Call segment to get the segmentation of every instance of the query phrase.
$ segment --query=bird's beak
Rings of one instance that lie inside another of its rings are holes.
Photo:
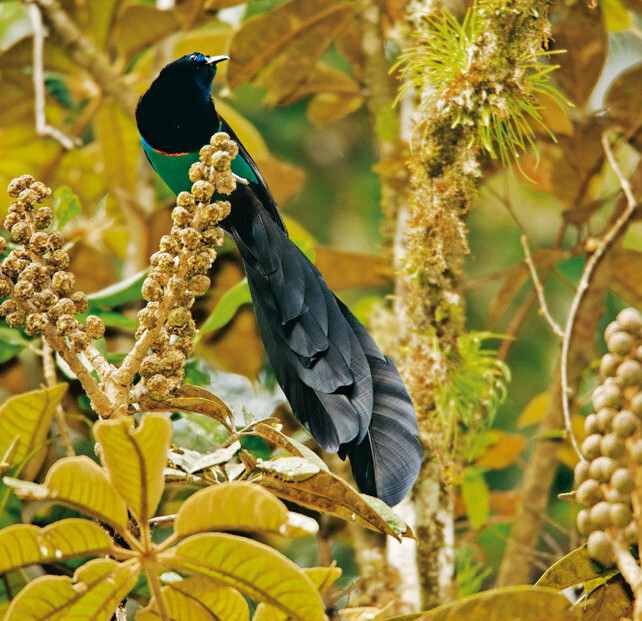
[[[219,55],[215,56],[205,56],[207,64],[211,65],[215,65],[223,61],[225,61],[229,60],[229,57],[225,55]]]

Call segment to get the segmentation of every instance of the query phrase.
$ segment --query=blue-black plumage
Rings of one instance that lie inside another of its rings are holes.
[[[250,182],[246,185],[239,184],[230,197],[231,213],[220,225],[237,245],[244,264],[260,331],[270,363],[296,417],[325,450],[349,457],[354,478],[361,491],[379,497],[392,506],[400,501],[412,486],[421,465],[421,451],[414,408],[393,361],[383,355],[365,328],[342,302],[330,291],[318,270],[290,240],[271,193],[254,162],[225,120],[217,114],[210,93],[218,62],[226,58],[192,53],[166,66],[141,99],[136,110],[136,118],[143,145],[151,164],[174,192],[189,190],[188,169],[198,158],[198,152],[216,131],[226,131],[239,147],[239,154],[232,164],[233,171]]]

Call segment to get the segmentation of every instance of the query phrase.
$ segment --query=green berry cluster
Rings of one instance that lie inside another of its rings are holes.
[[[587,461],[579,462],[575,470],[576,500],[585,507],[577,516],[578,530],[589,538],[587,548],[590,556],[601,563],[608,564],[614,561],[613,542],[617,540],[626,544],[636,544],[638,540],[638,523],[634,517],[632,493],[636,489],[635,472],[642,464],[642,314],[631,307],[620,312],[615,321],[607,326],[605,336],[608,352],[603,357],[600,365],[601,383],[593,392],[592,398],[594,410],[585,420],[586,437],[580,449]]]
[[[72,351],[77,353],[84,350],[92,339],[103,337],[105,328],[101,319],[91,315],[82,323],[74,315],[88,311],[87,295],[79,291],[74,292],[75,276],[66,270],[70,261],[68,253],[63,249],[65,239],[60,231],[46,232],[53,222],[53,212],[51,207],[42,204],[51,194],[51,189],[27,174],[12,180],[8,187],[8,193],[12,199],[2,226],[10,233],[15,246],[0,264],[0,298],[6,298],[0,305],[0,312],[10,327],[23,329],[30,336],[38,336],[50,328],[64,338]],[[7,240],[0,236],[0,254],[4,254],[7,249]]]
[[[238,153],[238,147],[225,132],[213,134],[210,143],[201,148],[199,161],[192,165],[189,175],[193,184],[190,192],[180,192],[171,215],[173,226],[169,235],[162,236],[159,250],[151,258],[152,268],[142,287],[142,294],[148,305],[138,313],[139,327],[136,336],[138,340],[148,331],[154,331],[155,335],[148,354],[141,364],[140,373],[151,399],[162,400],[179,388],[184,375],[184,363],[193,351],[193,338],[196,333],[196,327],[190,310],[196,297],[205,294],[211,285],[207,273],[217,255],[215,248],[223,244],[224,234],[217,224],[229,215],[231,206],[228,201],[214,200],[217,194],[230,194],[236,187],[236,179],[231,170],[231,163]]]

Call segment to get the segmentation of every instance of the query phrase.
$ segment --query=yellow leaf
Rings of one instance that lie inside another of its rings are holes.
[[[544,392],[537,395],[531,399],[522,412],[517,421],[517,427],[520,428],[526,427],[537,424],[541,421],[544,416],[550,400],[550,395],[548,392]]]
[[[96,134],[96,141],[99,147],[98,160],[102,167],[102,176],[108,188],[117,187],[133,190],[137,180],[137,166],[140,154],[140,140],[136,126],[133,120],[112,100],[106,100],[101,105],[95,117],[94,125]],[[140,6],[131,8],[150,8]],[[140,26],[136,25],[137,30],[141,31]]]
[[[126,504],[113,487],[104,470],[87,456],[78,456],[59,459],[50,469],[43,485],[24,484],[20,481],[10,480],[10,484],[21,498],[36,500],[49,500],[69,506],[108,524],[118,531],[126,529],[128,520]]]
[[[365,606],[361,607],[345,608],[339,611],[341,618],[347,621],[377,621],[382,618],[382,611],[378,608],[370,606]]]
[[[214,394],[201,387],[187,384],[182,386],[177,392],[175,397],[168,398],[167,401],[173,408],[180,410],[204,414],[226,425],[234,421],[234,417],[230,409],[224,401]]]
[[[248,606],[241,594],[233,588],[225,587],[204,576],[194,576],[179,581],[173,582],[161,588],[162,596],[168,613],[173,621],[210,621],[217,619],[228,621],[247,621],[249,617]],[[136,616],[136,621],[153,621],[160,618],[155,598],[152,598],[148,607],[138,612]]]
[[[269,12],[253,18],[245,22],[234,38],[230,47],[230,61],[228,71],[228,82],[231,88],[235,88],[249,81],[261,70],[267,66],[288,47],[295,45],[298,39],[305,38],[309,30],[316,31],[315,37],[324,44],[315,46],[314,52],[317,56],[307,55],[313,64],[338,33],[336,21],[347,21],[353,14],[354,10],[343,1],[321,0],[293,0]],[[305,76],[302,70],[296,72],[297,76]],[[319,24],[325,27],[319,29]]]
[[[77,569],[73,580],[68,577],[43,576],[28,583],[13,600],[7,614],[7,619],[26,621],[85,619],[109,621],[119,603],[135,584],[139,573],[139,566],[134,560],[121,563],[105,559],[95,559]]]
[[[334,563],[328,567],[303,568],[303,572],[307,576],[318,591],[322,593],[341,576],[342,572]],[[287,617],[283,612],[265,603],[260,603],[257,607],[251,621],[286,621]]]
[[[71,518],[50,524],[42,529],[34,525],[16,524],[0,530],[0,573],[36,563],[55,562],[71,558],[91,556],[104,553],[112,548],[112,542],[106,531],[93,522],[78,518]]]
[[[500,470],[513,464],[526,447],[527,439],[523,436],[518,434],[514,434],[499,430],[493,430],[491,433],[496,439],[492,445],[486,448],[485,452],[475,461],[476,465],[483,468]]]
[[[142,50],[171,33],[179,30],[179,24],[175,12],[171,10],[161,10],[149,5],[136,4],[126,8],[119,17],[115,30],[116,45],[120,53],[128,58],[138,51]]]
[[[264,158],[254,158],[261,173],[268,185],[276,201],[280,205],[286,203],[299,194],[306,182],[307,176],[304,170],[299,167],[271,156]]]
[[[167,453],[171,439],[172,427],[170,420],[164,415],[146,414],[138,428],[134,429],[133,418],[99,421],[94,428],[95,437],[102,447],[102,460],[109,472],[111,481],[138,520],[146,520],[154,515],[164,489],[164,481],[163,472],[167,463]]]
[[[380,255],[348,251],[336,248],[315,246],[316,259],[315,264],[324,277],[331,290],[390,285],[392,281],[391,267],[389,261]]]
[[[449,603],[419,614],[415,618],[424,621],[468,621],[472,619],[482,619],[486,621],[504,621],[508,619],[519,619],[519,621],[541,621],[545,619],[570,619],[577,618],[571,611],[572,606],[568,599],[558,591],[548,588],[525,586],[513,586],[502,588],[492,589],[458,600]],[[403,617],[410,621],[413,616]]]
[[[603,11],[606,26],[609,32],[619,32],[629,30],[633,24],[632,17],[620,0],[602,0],[600,4]]]
[[[291,517],[286,506],[271,493],[255,484],[247,482],[232,482],[213,486],[199,491],[186,500],[181,507],[175,522],[174,532],[181,537],[204,531],[240,531],[269,532],[289,536],[293,533],[303,536],[316,533],[306,530],[297,531],[293,529],[297,519],[296,514],[292,514],[293,525],[290,521]]]
[[[219,582],[235,588],[256,601],[268,603],[280,609],[297,621],[323,621],[325,615],[321,597],[310,581],[294,563],[271,548],[257,542],[233,535],[221,533],[192,535],[161,556],[160,560],[162,564],[178,571],[211,577]]]
[[[360,94],[354,95],[339,93],[321,93],[316,95],[311,99],[306,112],[308,117],[315,125],[320,126],[332,123],[342,119],[360,108],[364,101],[364,97]]]
[[[237,136],[253,159],[256,160],[266,159],[270,157],[269,150],[265,142],[260,133],[252,123],[244,117],[226,102],[218,98],[216,104],[216,108],[219,114],[224,117]]]
[[[14,464],[22,463],[34,450],[44,446],[55,411],[67,389],[67,384],[59,384],[53,387],[21,394],[7,399],[0,408],[0,455],[4,455],[16,437],[20,435],[20,440],[15,450],[13,460]],[[42,463],[42,459],[32,465],[34,466],[22,471],[23,477],[29,479],[36,475]]]

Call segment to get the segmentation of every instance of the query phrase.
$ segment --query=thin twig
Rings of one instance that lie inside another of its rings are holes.
[[[590,285],[591,279],[596,267],[604,255],[608,247],[619,234],[630,219],[637,207],[637,203],[631,189],[629,182],[624,176],[614,156],[609,143],[609,133],[605,132],[602,136],[602,145],[610,165],[619,181],[627,202],[626,207],[613,224],[596,244],[596,248],[587,261],[570,308],[564,332],[561,356],[561,394],[566,431],[574,449],[582,461],[586,461],[580,450],[575,436],[572,429],[569,399],[570,390],[568,384],[568,363],[570,344],[578,309],[583,298]]]
[[[26,7],[34,33],[33,38],[33,79],[35,98],[34,102],[36,130],[38,135],[51,137],[58,141],[65,149],[71,149],[80,144],[80,140],[68,136],[59,130],[47,124],[46,120],[45,109],[44,63],[43,58],[45,33],[43,26],[41,11],[36,4],[28,3]]]
[[[66,419],[64,409],[59,403],[55,411],[55,418],[65,452],[66,456],[75,456],[75,451],[71,440],[69,428]],[[43,368],[43,374],[48,388],[57,384],[57,378],[52,348],[44,338],[42,344]]]
[[[546,300],[544,290],[539,278],[530,250],[526,234],[522,234],[520,239],[524,252],[524,259],[529,269],[540,304],[540,313],[545,319],[553,331],[558,337],[563,338],[565,334],[550,313]]]

